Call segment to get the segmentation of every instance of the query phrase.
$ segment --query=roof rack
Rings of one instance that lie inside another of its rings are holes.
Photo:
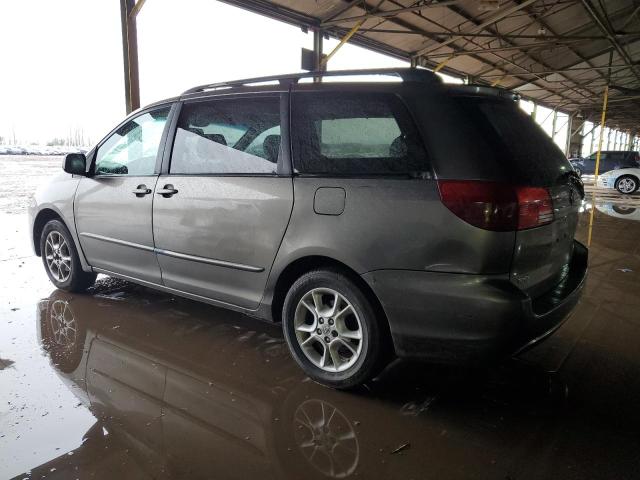
[[[315,77],[365,76],[366,75],[384,75],[400,77],[404,82],[417,82],[429,84],[438,84],[442,83],[439,77],[434,73],[428,70],[412,68],[398,68],[396,69],[359,69],[355,70],[317,71],[280,75],[258,77],[246,79],[215,83],[202,85],[189,89],[182,93],[183,95],[223,88],[228,88],[276,81],[283,85],[288,85],[297,83],[301,79]]]

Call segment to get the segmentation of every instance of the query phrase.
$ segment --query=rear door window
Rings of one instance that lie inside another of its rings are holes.
[[[215,100],[184,104],[181,110],[176,131],[171,160],[170,174],[242,174],[276,174],[280,148],[280,99],[275,97],[270,97]]]
[[[409,113],[399,98],[391,94],[354,94],[330,92],[299,92],[294,95],[292,111],[294,168],[298,173],[341,175],[404,175],[427,170],[426,153]]]

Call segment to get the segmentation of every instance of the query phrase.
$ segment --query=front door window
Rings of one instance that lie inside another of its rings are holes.
[[[123,125],[104,142],[99,148],[96,155],[95,173],[99,175],[124,175],[137,176],[154,174],[158,150],[169,111],[169,107],[160,109],[142,114]]]

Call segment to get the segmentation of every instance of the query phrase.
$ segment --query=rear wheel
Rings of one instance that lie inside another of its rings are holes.
[[[620,193],[625,194],[631,194],[635,193],[638,189],[640,183],[638,178],[632,175],[623,175],[616,180],[615,187]]]
[[[55,286],[63,290],[74,292],[84,291],[95,282],[96,274],[83,271],[75,244],[66,226],[60,220],[50,220],[43,229],[40,241],[40,252],[45,269],[50,279]]]
[[[295,360],[312,379],[320,383],[334,388],[345,389],[359,385],[374,377],[383,365],[385,357],[385,340],[381,336],[380,320],[366,295],[355,283],[337,270],[315,270],[302,275],[291,287],[286,297],[283,310],[283,325],[284,335]]]

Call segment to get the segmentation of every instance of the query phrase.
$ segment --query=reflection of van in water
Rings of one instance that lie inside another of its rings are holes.
[[[361,478],[365,479],[420,478],[431,472],[438,478],[455,477],[461,471],[492,477],[498,467],[505,477],[515,458],[526,462],[533,471],[548,465],[547,455],[538,460],[516,454],[526,448],[538,449],[540,438],[512,430],[512,424],[502,422],[494,400],[476,392],[480,408],[469,409],[456,401],[450,409],[445,398],[433,412],[430,408],[443,380],[433,375],[421,386],[420,374],[406,373],[411,379],[391,377],[381,392],[364,395],[349,394],[324,388],[308,380],[292,360],[278,329],[231,312],[181,300],[173,301],[133,286],[117,289],[117,295],[79,296],[57,291],[38,305],[38,331],[43,348],[66,385],[97,419],[71,457],[64,451],[61,456],[31,470],[34,479],[54,468],[58,478],[103,478],[114,479],[113,472],[123,470],[123,478],[256,479],[302,479]],[[541,389],[534,389],[535,382],[520,371],[517,381],[526,386],[523,398],[537,409],[542,402],[536,395],[547,395],[549,378],[538,379]],[[509,459],[507,465],[491,465],[486,458]],[[506,396],[513,402],[513,381],[508,383]],[[532,429],[545,434],[554,430],[547,426]],[[390,453],[405,445],[402,455]],[[425,365],[415,366],[424,374]]]

